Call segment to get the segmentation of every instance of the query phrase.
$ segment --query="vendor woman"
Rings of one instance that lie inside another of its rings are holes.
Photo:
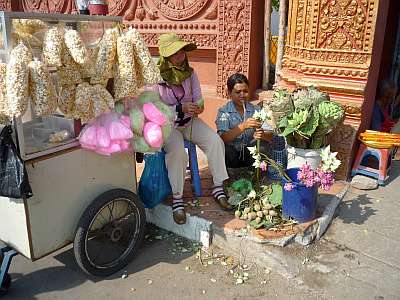
[[[186,223],[186,218],[183,200],[183,193],[186,169],[188,162],[188,157],[184,148],[184,140],[188,140],[198,146],[207,156],[208,164],[213,180],[212,195],[221,208],[228,210],[232,208],[228,201],[222,184],[228,177],[224,159],[225,151],[224,144],[220,137],[206,124],[197,116],[204,111],[201,89],[199,81],[195,71],[189,65],[187,52],[197,49],[196,45],[182,40],[174,33],[160,35],[159,42],[159,50],[160,58],[158,64],[163,81],[157,85],[157,89],[163,102],[169,105],[177,114],[175,126],[169,138],[165,143],[164,148],[166,155],[166,164],[173,195],[173,217],[176,223],[181,224]]]

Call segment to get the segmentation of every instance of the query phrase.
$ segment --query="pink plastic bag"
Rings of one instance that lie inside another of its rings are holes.
[[[110,146],[110,142],[111,140],[106,128],[102,126],[98,126],[97,129],[97,146],[100,148],[106,148]]]
[[[150,121],[155,123],[161,126],[165,125],[168,121],[167,117],[163,114],[160,111],[153,103],[147,103],[143,104],[143,112],[147,120],[148,119]]]
[[[144,137],[146,141],[150,146],[154,148],[158,148],[162,146],[163,142],[161,127],[157,124],[152,122],[147,122],[144,127]]]
[[[120,122],[126,127],[129,129],[131,128],[131,124],[129,116],[123,115],[120,118]]]
[[[118,140],[129,139],[133,138],[133,134],[131,130],[124,125],[123,125],[121,121],[112,121],[109,125],[108,129],[110,138],[113,140]]]
[[[79,138],[80,143],[83,144],[91,146],[96,146],[97,142],[97,128],[93,125],[87,125],[83,130]]]

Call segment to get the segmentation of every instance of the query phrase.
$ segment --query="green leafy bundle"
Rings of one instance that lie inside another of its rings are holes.
[[[328,95],[320,91],[313,87],[295,90],[290,97],[285,97],[285,101],[292,103],[293,111],[288,114],[285,108],[286,114],[277,121],[277,126],[280,130],[282,135],[286,137],[288,144],[296,148],[311,149],[318,149],[324,146],[326,137],[339,123],[343,121],[344,115],[344,110],[342,106],[335,102],[331,102]],[[289,107],[289,104],[285,104],[285,107]]]

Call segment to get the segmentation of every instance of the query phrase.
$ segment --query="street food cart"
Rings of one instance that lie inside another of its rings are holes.
[[[143,237],[145,222],[144,206],[135,194],[137,189],[134,154],[130,153],[117,154],[107,157],[80,148],[77,138],[80,130],[80,121],[66,118],[61,114],[37,117],[31,107],[21,116],[12,121],[15,142],[24,161],[33,193],[31,198],[17,199],[0,197],[0,239],[7,245],[1,248],[0,262],[1,266],[0,281],[1,285],[0,294],[5,293],[11,282],[8,272],[11,257],[18,253],[33,261],[41,258],[73,242],[77,264],[87,273],[98,276],[106,276],[119,270],[129,263],[135,254]],[[0,38],[0,55],[2,60],[7,62],[10,49],[14,46],[13,35],[13,20],[40,20],[52,25],[61,24],[75,28],[85,39],[86,45],[96,44],[102,36],[105,29],[116,25],[121,22],[121,17],[0,12],[1,33]],[[56,141],[51,141],[51,135],[67,131],[66,138]]]

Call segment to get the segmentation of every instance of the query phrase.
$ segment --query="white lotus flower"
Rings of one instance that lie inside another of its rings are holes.
[[[256,150],[256,146],[252,147],[247,147],[247,148],[252,156],[253,155],[255,154],[257,149]]]
[[[337,154],[337,152],[331,152],[330,149],[330,145],[327,146],[327,147],[322,150],[321,151],[321,160],[322,158],[321,164],[322,170],[326,172],[328,171],[335,172],[340,165],[341,163],[341,161],[336,158]]]
[[[264,122],[272,117],[271,111],[268,110],[264,108],[263,108],[260,110],[255,112],[252,117],[253,118],[260,121]]]
[[[251,165],[256,168],[260,168],[261,161],[256,159],[255,159],[254,163]]]

